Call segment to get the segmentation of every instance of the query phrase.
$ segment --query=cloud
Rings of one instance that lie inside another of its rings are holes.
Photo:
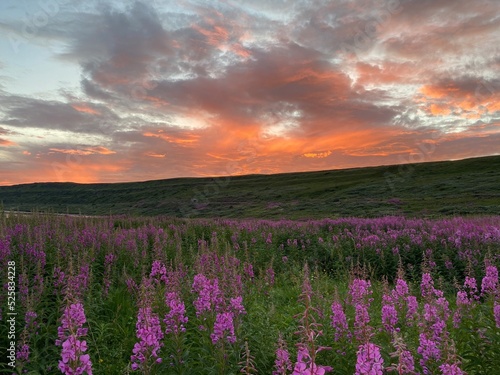
[[[439,0],[361,1],[245,1],[233,0],[163,4],[135,1],[119,5],[91,3],[66,7],[44,27],[39,28],[33,40],[51,40],[52,58],[80,69],[80,87],[74,93],[68,89],[45,96],[34,90],[32,95],[0,91],[0,136],[1,156],[17,167],[3,169],[2,180],[27,182],[31,179],[94,181],[123,181],[173,177],[282,172],[399,163],[420,152],[420,147],[433,144],[434,152],[425,154],[426,161],[498,153],[500,83],[497,78],[500,67],[498,54],[500,5],[490,1]],[[20,20],[4,20],[9,33],[18,30]],[[6,67],[16,65],[7,60]]]

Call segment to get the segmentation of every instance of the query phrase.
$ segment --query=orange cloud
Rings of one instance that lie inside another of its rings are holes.
[[[302,154],[302,156],[306,157],[307,158],[324,158],[332,154],[332,152],[330,151],[326,151],[322,152],[311,152]]]
[[[9,140],[0,138],[0,146],[4,146],[8,147],[11,146],[15,146],[16,144],[16,143]]]
[[[143,136],[148,137],[154,137],[159,138],[169,143],[177,144],[183,146],[191,146],[198,141],[200,137],[199,135],[186,133],[178,135],[174,134],[168,134],[162,130],[158,130],[157,132],[147,132],[143,133]]]
[[[50,151],[60,153],[74,155],[82,155],[80,156],[96,154],[107,155],[115,154],[116,152],[101,146],[96,146],[98,147],[93,147],[81,149],[67,149],[51,148],[49,149]]]
[[[437,104],[431,104],[429,108],[430,112],[435,116],[444,116],[450,114],[451,112],[450,108],[446,106]]]
[[[86,104],[73,104],[71,105],[76,111],[80,112],[95,115],[100,115],[102,114],[98,111],[92,108]]]
[[[145,154],[145,155],[150,157],[157,158],[163,158],[167,155],[165,154],[161,154],[150,152],[148,153]]]

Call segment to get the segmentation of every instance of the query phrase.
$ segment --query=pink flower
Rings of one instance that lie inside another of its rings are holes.
[[[348,325],[345,313],[342,306],[338,301],[334,301],[331,306],[332,313],[331,318],[331,325],[335,331],[335,341],[337,341],[345,335],[349,333]]]
[[[171,310],[165,315],[164,322],[166,326],[165,335],[173,332],[176,336],[181,332],[185,332],[185,328],[184,326],[188,321],[188,317],[185,315],[186,313],[185,305],[180,298],[177,292],[171,292],[166,294],[165,301]]]
[[[420,344],[417,351],[422,357],[420,363],[424,370],[424,374],[429,374],[429,371],[426,365],[429,361],[434,360],[438,361],[441,357],[441,352],[436,341],[427,338],[425,334],[421,333],[419,337],[420,341]]]
[[[367,344],[360,345],[357,353],[357,357],[356,370],[355,375],[382,375],[384,368],[383,363],[383,359],[380,353],[380,348],[376,345],[372,343],[365,343]]]
[[[461,375],[465,374],[458,366],[457,364],[444,364],[439,367],[439,368],[442,372],[442,375]]]
[[[136,334],[139,341],[134,346],[131,358],[133,370],[138,370],[142,368],[142,366],[147,366],[151,358],[158,363],[162,361],[158,354],[159,350],[164,345],[161,342],[164,336],[160,325],[160,321],[158,315],[152,312],[151,307],[146,307],[144,308],[140,308],[139,311],[136,326]]]
[[[286,342],[280,337],[278,343],[279,347],[276,351],[276,355],[275,366],[276,370],[271,374],[275,375],[286,375],[288,370],[292,370],[292,366],[289,353],[286,347]]]
[[[389,332],[393,332],[398,321],[397,312],[396,308],[393,305],[389,304],[385,304],[382,308],[382,322],[386,331]]]
[[[498,269],[494,266],[487,266],[486,269],[486,274],[482,281],[481,292],[482,295],[489,294],[494,294],[496,291],[498,287]]]
[[[327,372],[332,371],[332,368],[328,366],[323,366],[315,364],[317,363],[312,362],[311,357],[309,353],[306,348],[300,348],[297,355],[297,361],[294,368],[292,375],[323,375]]]
[[[61,325],[58,329],[58,338],[55,343],[62,346],[61,356],[62,360],[59,363],[59,368],[62,373],[69,375],[86,373],[92,375],[92,365],[89,354],[84,354],[87,349],[87,345],[86,341],[80,341],[79,338],[87,334],[87,329],[82,327],[86,320],[82,303],[77,303],[67,306],[61,319]]]
[[[500,305],[496,303],[495,303],[493,311],[494,312],[494,316],[497,329],[498,328],[500,328]]]
[[[233,316],[233,312],[225,312],[223,313],[219,313],[217,314],[213,332],[210,336],[213,344],[215,344],[220,340],[225,338],[229,343],[236,343],[236,338],[234,329]]]

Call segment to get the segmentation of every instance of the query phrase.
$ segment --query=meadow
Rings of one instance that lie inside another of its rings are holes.
[[[11,374],[295,374],[495,374],[500,367],[500,294],[498,275],[500,247],[500,217],[457,217],[437,219],[412,219],[399,216],[374,218],[343,218],[314,220],[190,219],[113,216],[99,218],[43,215],[1,215],[0,220],[0,279],[2,283],[0,339],[1,354],[0,372]],[[9,346],[14,336],[15,350]],[[15,351],[15,362],[8,358]]]

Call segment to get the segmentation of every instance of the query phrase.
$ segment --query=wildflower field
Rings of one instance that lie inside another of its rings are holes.
[[[406,219],[402,217],[328,219],[311,221],[288,221],[106,217],[14,216],[0,219],[0,276],[3,290],[0,294],[0,373],[33,374],[326,374],[495,374],[500,372],[500,294],[498,274],[500,247],[500,217],[429,219]]]

